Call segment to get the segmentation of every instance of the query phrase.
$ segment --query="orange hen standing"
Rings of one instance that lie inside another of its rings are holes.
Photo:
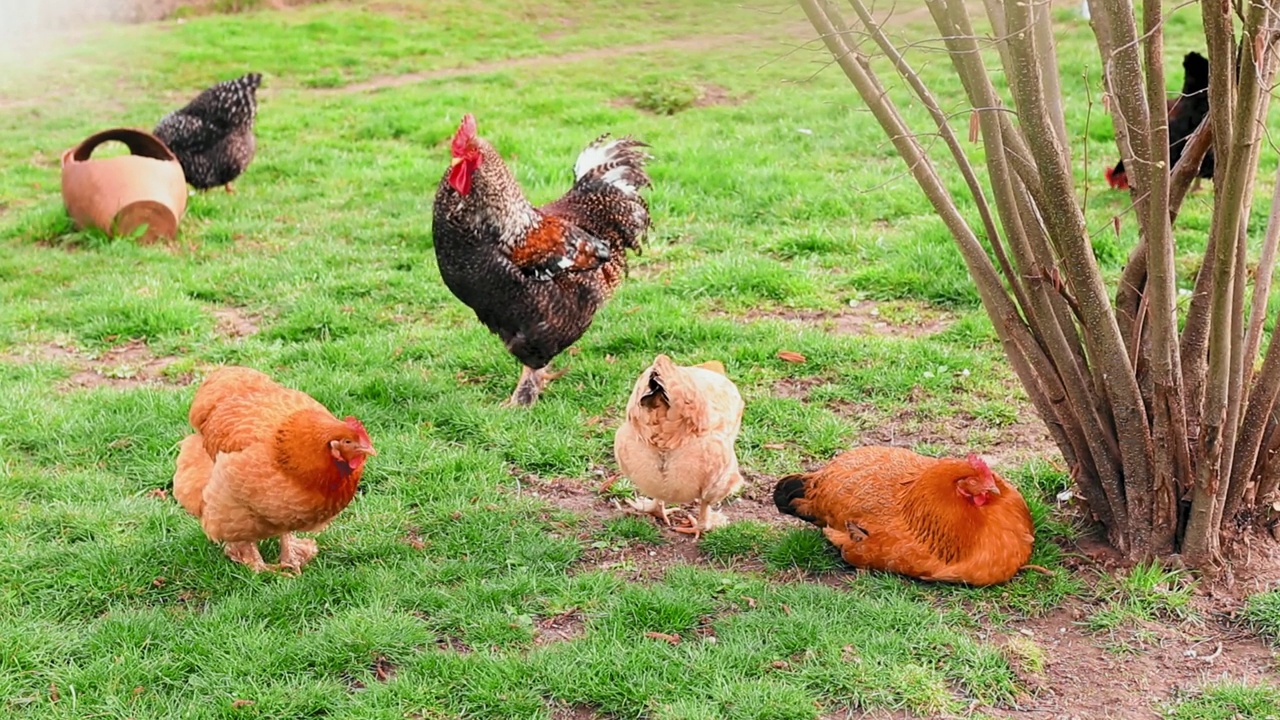
[[[773,498],[779,510],[820,526],[828,539],[839,548],[845,561],[854,566],[894,572],[927,580],[986,585],[1007,581],[1029,560],[1034,529],[1028,507],[1018,491],[993,472],[976,454],[964,459],[926,457],[899,447],[864,447],[845,452],[817,471],[783,477],[776,485]]]
[[[362,424],[354,416],[339,420],[308,394],[278,385],[263,373],[243,367],[226,367],[211,373],[195,394],[188,418],[196,432],[182,441],[174,479],[174,495],[186,510],[199,519],[209,540],[225,543],[226,555],[258,572],[267,569],[256,543],[270,537],[280,537],[280,565],[297,571],[318,553],[316,541],[294,537],[296,531],[320,531],[351,502],[363,472],[366,459],[376,453]]]

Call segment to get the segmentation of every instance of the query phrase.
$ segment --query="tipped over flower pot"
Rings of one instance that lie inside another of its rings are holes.
[[[79,228],[95,227],[112,236],[128,236],[146,226],[138,241],[150,243],[162,238],[173,239],[186,208],[187,192],[184,173],[175,155],[158,139],[145,131],[126,128],[115,128],[96,133],[62,154],[62,195],[68,212]],[[92,154],[101,144],[117,140],[129,147],[130,155],[93,159]]]

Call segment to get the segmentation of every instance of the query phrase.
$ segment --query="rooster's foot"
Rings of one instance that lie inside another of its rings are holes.
[[[544,368],[534,369],[524,366],[517,387],[509,400],[504,403],[505,407],[519,406],[524,407],[532,406],[537,400],[547,383],[564,375],[567,369],[553,372]]]
[[[231,560],[243,564],[256,573],[262,572],[271,569],[263,560],[256,542],[228,542],[224,548],[224,552]]]
[[[642,513],[652,515],[662,524],[669,526],[671,525],[665,505],[662,501],[646,498],[629,498],[626,501],[629,506]]]
[[[280,537],[280,566],[297,572],[318,554],[318,543],[313,539],[299,538],[289,532]]]

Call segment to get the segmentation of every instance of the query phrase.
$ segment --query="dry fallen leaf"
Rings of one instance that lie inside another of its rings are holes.
[[[784,450],[786,446],[781,443],[768,443],[761,446],[765,449],[774,450]]]
[[[658,632],[651,631],[644,633],[644,636],[648,638],[655,639],[664,640],[673,645],[679,644],[681,639],[678,635],[674,635]]]
[[[791,608],[786,604],[781,604],[780,606],[785,615],[791,616],[792,612]]]
[[[753,598],[747,596],[743,596],[743,598],[747,603],[749,609],[753,609],[756,607],[757,601]]]
[[[60,700],[60,696],[57,685],[55,683],[51,683],[49,687],[50,693],[50,701],[55,703]]]
[[[147,493],[147,496],[150,497],[163,500],[168,498],[168,491],[164,488],[154,488]]]
[[[775,669],[784,670],[789,668],[789,664],[785,661],[780,660],[776,660],[771,663],[771,667]]]
[[[777,357],[782,360],[793,363],[806,363],[806,357],[802,354],[792,351],[784,350],[778,352]]]
[[[238,699],[233,701],[232,706],[234,708],[238,708],[255,705],[255,701],[243,699]]]

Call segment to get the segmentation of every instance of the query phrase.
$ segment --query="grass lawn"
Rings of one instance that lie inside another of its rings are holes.
[[[0,56],[0,321],[0,715],[13,718],[675,718],[1142,717],[1280,717],[1272,651],[1280,618],[1274,590],[1227,619],[1186,575],[1146,566],[1109,574],[1081,553],[1060,460],[1009,371],[950,238],[847,83],[832,69],[798,9],[780,1],[748,7],[708,0],[501,0],[329,3],[80,31]],[[653,232],[618,294],[560,365],[571,368],[530,411],[503,408],[519,366],[439,280],[430,234],[430,205],[460,116],[471,111],[535,203],[566,190],[576,153],[599,133],[634,134],[653,145]],[[251,365],[366,423],[377,447],[356,500],[319,538],[320,556],[298,578],[254,574],[228,561],[167,493],[196,380],[222,363]],[[901,444],[927,453],[982,452],[1029,498],[1039,531],[1032,561],[1048,569],[987,590],[935,586],[843,568],[819,532],[772,509],[773,481],[855,444]],[[149,246],[73,231],[59,199],[58,154],[100,128],[151,125],[211,82],[260,70],[258,157],[235,189],[192,196],[178,244]],[[748,403],[738,450],[749,487],[723,510],[736,522],[694,541],[622,512],[611,439],[635,376],[661,351],[684,363],[721,359]],[[1110,219],[1127,211],[1128,195],[1104,191],[1102,169],[1115,153],[1110,119],[1101,111],[1092,36],[1068,4],[1059,12],[1062,59],[1079,184],[1106,271],[1117,273],[1137,225]],[[1180,217],[1180,272],[1191,280],[1213,199],[1207,182]],[[1198,12],[1190,7],[1170,21],[1169,57],[1195,47]],[[899,6],[898,31],[924,38],[918,2]],[[947,83],[949,63],[925,54],[927,76]],[[1260,237],[1268,207],[1257,202],[1250,233]],[[779,360],[782,349],[804,354],[802,365]]]

